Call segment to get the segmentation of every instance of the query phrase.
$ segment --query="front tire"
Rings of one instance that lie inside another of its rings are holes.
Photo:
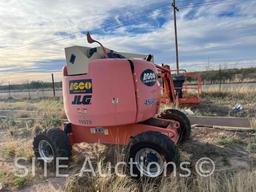
[[[66,163],[70,160],[72,153],[72,146],[70,145],[68,137],[61,129],[57,128],[53,128],[46,131],[42,132],[41,132],[35,136],[33,143],[33,148],[35,155],[37,159],[48,164],[51,164],[55,165],[57,157],[58,158],[65,158],[66,160],[59,159]]]
[[[150,132],[145,132],[138,135],[133,138],[128,146],[128,154],[127,158],[128,168],[127,170],[129,175],[136,178],[143,177],[152,178],[160,176],[164,173],[168,173],[172,172],[174,166],[178,163],[179,157],[176,147],[173,141],[168,137],[158,132],[148,131]]]

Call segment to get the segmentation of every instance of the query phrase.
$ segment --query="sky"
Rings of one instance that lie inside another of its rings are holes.
[[[54,73],[57,80],[61,80],[61,70],[65,62],[64,48],[75,45],[89,46],[86,40],[86,33],[91,32],[94,38],[98,39],[107,47],[116,51],[146,54],[154,54],[155,62],[159,64],[165,63],[175,69],[175,48],[173,18],[173,13],[170,0],[99,0],[95,1],[85,0],[0,0],[0,84],[6,84],[10,81],[17,83],[34,80],[51,81],[50,73]],[[177,15],[177,20],[180,62],[180,68],[185,68],[190,71],[224,68],[236,68],[256,66],[256,0],[175,0],[179,11]]]

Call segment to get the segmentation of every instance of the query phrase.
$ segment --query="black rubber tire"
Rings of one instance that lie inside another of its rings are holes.
[[[184,143],[186,141],[190,139],[191,133],[191,125],[190,121],[186,115],[182,112],[178,110],[174,109],[169,109],[164,111],[160,114],[159,118],[165,119],[174,120],[179,122],[181,127],[178,131],[178,132],[180,136],[178,142],[178,144]]]
[[[171,162],[175,163],[177,165],[179,161],[179,154],[175,145],[173,141],[168,137],[158,132],[150,131],[148,131],[140,134],[132,138],[128,146],[128,149],[126,159],[128,167],[127,168],[127,174],[130,175],[130,170],[131,168],[132,169],[134,174],[138,174],[135,178],[143,177],[147,177],[145,175],[141,175],[140,172],[135,165],[132,165],[132,168],[129,166],[131,166],[129,162],[131,161],[131,159],[134,161],[136,153],[141,149],[147,147],[147,148],[151,148],[155,150],[161,155],[164,157],[166,163]],[[173,171],[173,167],[171,166],[167,166],[167,173],[171,173]]]
[[[54,161],[49,164],[55,165],[56,161],[55,161],[57,157],[64,157],[69,159],[61,162],[60,160],[61,164],[67,164],[71,158],[72,152],[72,147],[69,142],[68,136],[62,130],[58,128],[53,128],[42,132],[41,132],[34,137],[33,146],[34,153],[36,158],[40,158],[40,155],[38,149],[39,143],[41,140],[45,140],[49,142],[54,152]],[[41,161],[42,163],[44,162],[42,161]]]

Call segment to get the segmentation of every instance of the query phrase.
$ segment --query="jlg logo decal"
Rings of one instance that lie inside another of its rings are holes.
[[[83,96],[79,95],[75,95],[73,102],[72,100],[72,105],[87,105],[91,104],[91,101],[92,95],[87,95]]]
[[[76,80],[70,81],[69,85],[70,93],[70,94],[85,93],[92,93],[92,80],[90,79],[86,79],[88,80]]]
[[[149,69],[146,69],[146,71],[145,69],[141,75],[141,80],[145,85],[149,86],[153,86],[156,82],[156,75],[153,70]]]

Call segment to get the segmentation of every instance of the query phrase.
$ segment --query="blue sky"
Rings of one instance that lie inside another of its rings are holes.
[[[49,80],[49,72],[54,72],[60,80],[60,71],[64,63],[64,48],[69,46],[78,45],[88,46],[85,40],[85,34],[88,30],[107,47],[118,51],[148,54],[154,54],[157,64],[165,63],[175,67],[175,55],[173,21],[173,17],[170,0],[131,0],[127,1],[121,0],[100,0],[96,1],[86,0],[10,0],[0,2],[0,74],[0,83],[5,83],[7,79],[12,81],[35,80]],[[181,68],[186,68],[191,71],[212,68],[216,68],[220,65],[224,68],[256,66],[256,0],[193,0],[189,1],[177,0],[177,5],[180,10],[177,14],[178,32]]]

